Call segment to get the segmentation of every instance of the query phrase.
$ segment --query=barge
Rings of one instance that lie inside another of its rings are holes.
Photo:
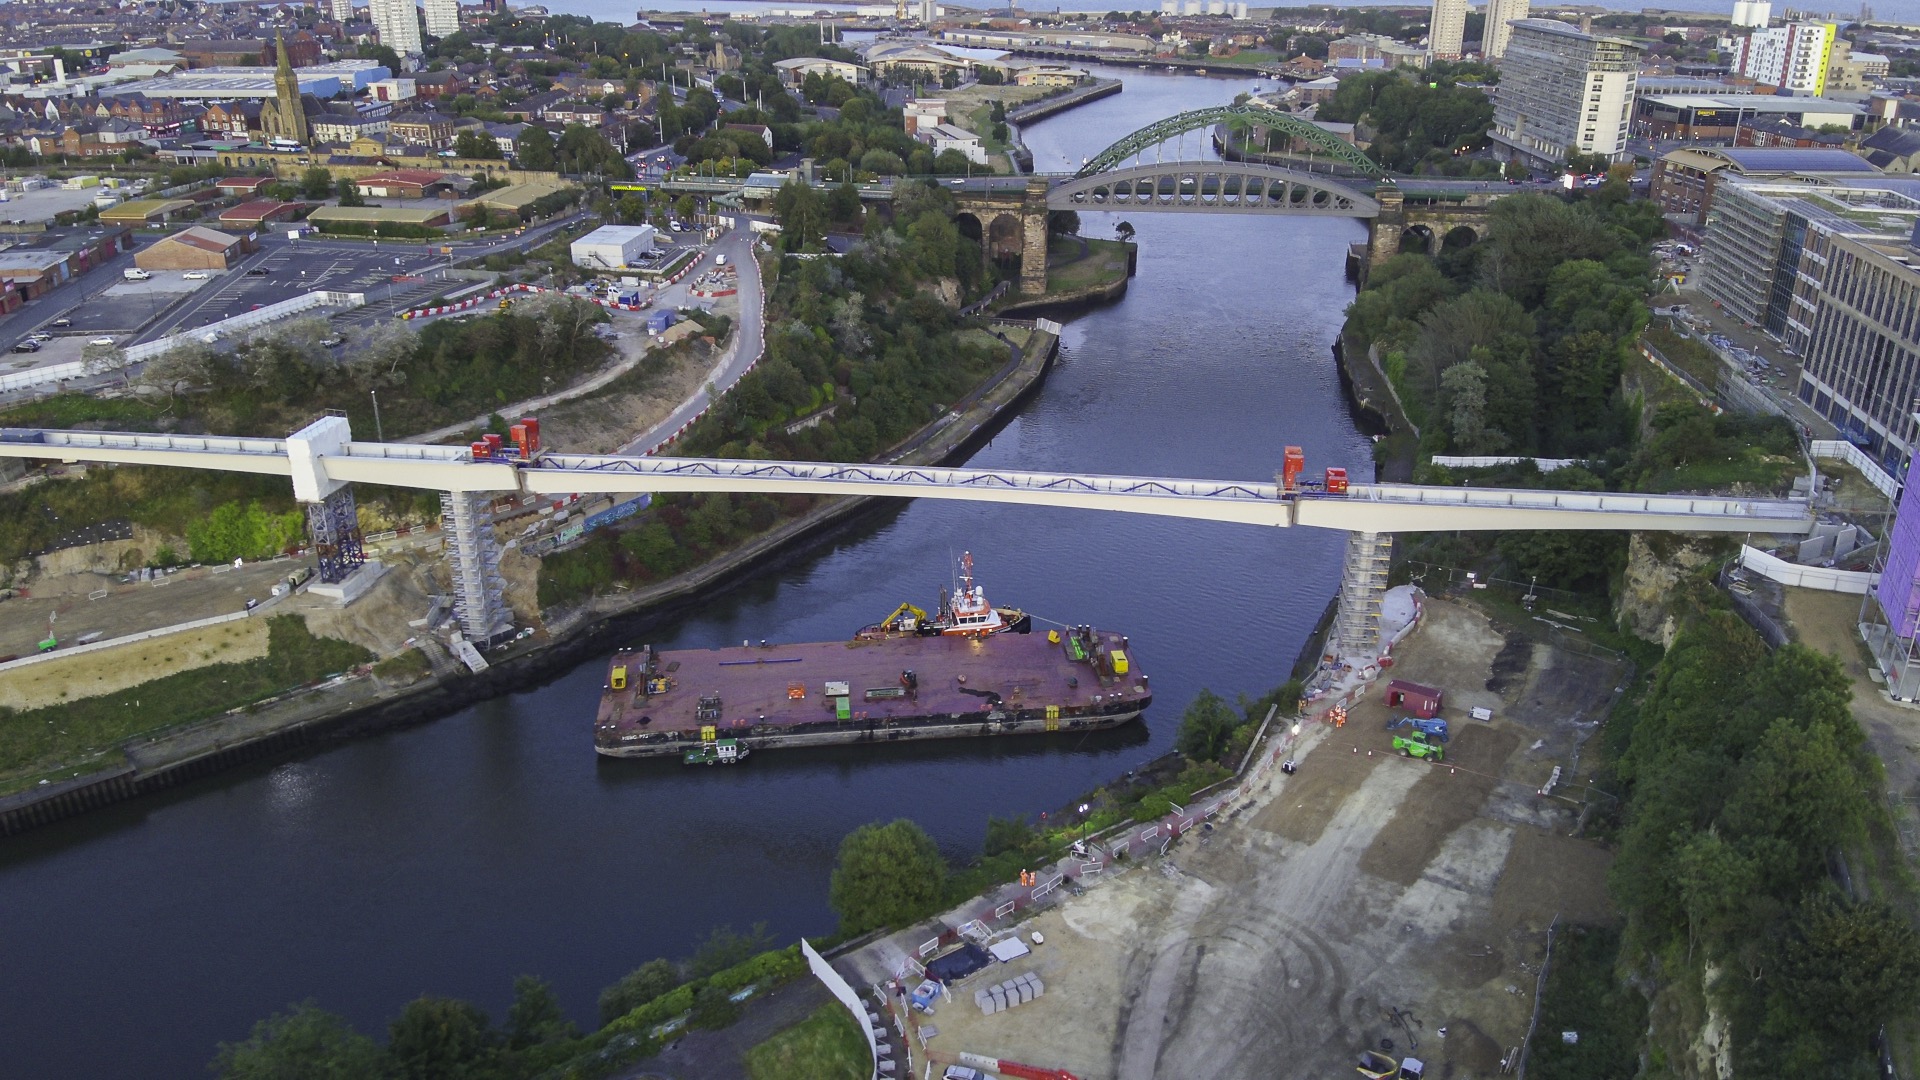
[[[1002,632],[1006,620],[990,617],[982,623],[943,625],[933,631],[897,625],[878,634],[872,626],[846,641],[661,651],[647,645],[618,651],[611,658],[596,721],[595,751],[613,757],[678,756],[690,764],[733,763],[765,748],[1088,730],[1112,727],[1138,716],[1152,702],[1148,676],[1139,669],[1126,636],[1083,625],[1036,633]],[[970,583],[965,595],[983,608],[986,601]],[[977,626],[976,633],[954,632],[960,625]]]

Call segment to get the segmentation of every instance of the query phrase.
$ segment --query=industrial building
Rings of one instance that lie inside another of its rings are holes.
[[[191,226],[177,233],[157,241],[136,253],[134,261],[139,268],[150,271],[165,270],[226,270],[254,248],[247,236],[231,234],[202,226]]]
[[[1592,35],[1568,24],[1546,19],[1526,19],[1513,22],[1494,102],[1495,112],[1490,139],[1505,149],[1506,156],[1546,168],[1558,167],[1573,153],[1599,154],[1612,161],[1626,158],[1630,115],[1639,68],[1640,46],[1626,39]]]
[[[600,270],[619,269],[639,264],[639,255],[653,252],[656,230],[651,226],[644,225],[634,226],[611,225],[603,226],[571,243],[571,261],[584,268]]]
[[[1915,401],[1920,392],[1920,256],[1914,233],[1920,228],[1920,177],[1874,176],[1765,180],[1728,176],[1718,181],[1698,275],[1702,291],[1730,314],[1779,337],[1803,358],[1797,396],[1895,474],[1916,445]]]
[[[262,66],[220,67],[184,71],[156,78],[125,82],[99,88],[103,98],[138,94],[157,99],[216,101],[239,99],[269,100],[276,97],[275,68]],[[383,66],[372,60],[346,59],[292,70],[299,93],[325,101],[344,91],[353,93],[392,74]]]
[[[1696,142],[1723,142],[1735,139],[1741,126],[1760,119],[1785,119],[1800,127],[1842,126],[1851,129],[1859,128],[1864,112],[1861,104],[1820,97],[1711,92],[1707,93],[1664,93],[1639,95],[1634,104],[1633,135],[1650,140],[1680,140]]]

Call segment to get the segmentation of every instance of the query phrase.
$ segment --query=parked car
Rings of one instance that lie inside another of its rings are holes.
[[[31,353],[39,351],[42,347],[41,342],[31,339],[27,339],[19,342],[13,347],[13,351],[23,353]]]
[[[246,271],[247,276],[268,276],[271,272],[267,268],[261,267],[256,267]]]
[[[325,348],[335,348],[344,344],[344,337],[332,336],[320,340],[319,345]]]
[[[210,277],[205,271],[187,271],[182,277],[186,280],[206,280]]]
[[[72,323],[71,317],[62,316],[51,321],[49,325],[58,328],[70,327]]]
[[[115,344],[115,340],[110,336],[100,336],[92,339],[87,343],[91,346],[96,346],[111,347]]]

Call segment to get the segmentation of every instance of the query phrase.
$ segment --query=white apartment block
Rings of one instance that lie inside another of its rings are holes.
[[[460,31],[459,8],[459,0],[424,0],[425,27],[427,35],[434,38],[444,38]]]
[[[418,9],[413,0],[370,0],[369,7],[372,21],[378,33],[380,42],[401,56],[420,55],[424,52]]]
[[[331,20],[342,25],[353,21],[354,9],[353,0],[326,0],[325,9]]]
[[[1617,161],[1625,158],[1641,48],[1630,40],[1586,34],[1572,25],[1548,19],[1526,19],[1513,22],[1502,62],[1490,139],[1505,148],[1508,156],[1548,169],[1562,164],[1572,152],[1598,154]]]
[[[1429,56],[1435,60],[1459,60],[1463,54],[1464,33],[1468,6],[1467,0],[1433,0],[1429,34]]]
[[[1482,42],[1482,55],[1488,59],[1498,59],[1504,56],[1511,34],[1511,22],[1526,19],[1530,16],[1530,0],[1488,0],[1486,19]]]
[[[1738,41],[1732,70],[1735,74],[1801,94],[1819,95],[1824,91],[1836,27],[1831,23],[1795,22],[1779,27],[1755,29]]]

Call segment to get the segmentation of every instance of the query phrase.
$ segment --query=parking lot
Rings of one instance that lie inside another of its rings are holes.
[[[80,189],[46,188],[25,192],[8,192],[8,201],[0,206],[0,221],[49,222],[58,214],[91,206],[103,189],[94,187]]]
[[[186,278],[186,271],[155,271],[149,279],[142,281],[118,281],[89,302],[78,305],[66,315],[72,325],[56,330],[60,334],[93,335],[106,334],[132,336],[184,296],[215,286],[222,271],[200,271],[207,276],[198,279]]]
[[[444,256],[424,253],[417,245],[400,250],[370,244],[359,248],[319,241],[267,241],[266,251],[250,257],[215,280],[214,285],[163,319],[151,336],[177,329],[191,329],[318,290],[332,290],[368,293],[370,300],[427,295],[443,284],[434,274],[447,263]]]

